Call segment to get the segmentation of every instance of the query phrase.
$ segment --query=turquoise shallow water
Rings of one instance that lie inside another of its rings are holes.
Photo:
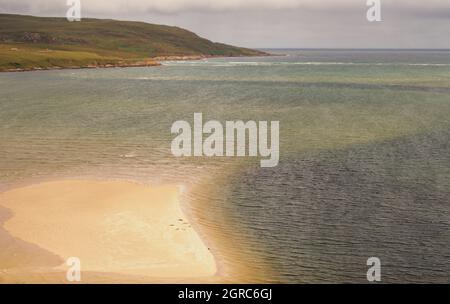
[[[114,69],[52,71],[0,74],[0,190],[47,179],[70,178],[126,179],[149,183],[179,183],[190,189],[184,197],[201,231],[215,231],[210,245],[224,268],[230,270],[230,280],[292,282],[362,282],[366,280],[366,259],[374,255],[381,259],[383,282],[450,282],[450,162],[449,155],[450,115],[450,51],[367,51],[275,50],[288,56],[257,58],[226,58],[184,62],[166,62],[162,67]],[[172,122],[182,119],[193,121],[193,112],[202,112],[205,120],[280,120],[280,165],[271,169],[260,168],[256,159],[214,158],[174,158],[170,151]]]

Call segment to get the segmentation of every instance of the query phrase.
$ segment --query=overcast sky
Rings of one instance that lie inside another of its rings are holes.
[[[126,20],[137,20],[155,23],[181,26],[211,40],[242,46],[257,48],[271,47],[276,48],[450,48],[450,0],[381,0],[383,21],[370,23],[366,18],[368,7],[365,0],[81,0],[82,8],[82,17],[108,18]],[[0,13],[16,13],[43,16],[65,16],[68,7],[65,0],[0,0]]]

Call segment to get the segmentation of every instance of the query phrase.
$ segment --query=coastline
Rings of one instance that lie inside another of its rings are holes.
[[[82,283],[111,282],[152,282],[156,283],[177,282],[213,282],[218,280],[218,272],[215,257],[197,232],[191,225],[191,217],[186,217],[182,209],[180,198],[180,189],[176,186],[147,186],[131,182],[119,181],[101,181],[64,180],[38,184],[17,188],[0,193],[0,244],[7,244],[8,251],[2,255],[13,254],[7,261],[2,256],[0,268],[0,283],[21,282],[54,283],[68,283],[65,279],[66,268],[65,261],[72,256],[79,257],[82,262]]]
[[[224,56],[202,55],[159,56],[150,58],[147,60],[141,60],[134,62],[126,62],[120,61],[116,63],[102,64],[91,64],[83,66],[59,66],[45,67],[45,68],[36,66],[32,67],[19,68],[9,69],[0,69],[0,73],[28,72],[39,71],[65,70],[80,69],[93,69],[116,68],[143,67],[151,67],[162,66],[161,62],[168,61],[192,61],[208,59],[213,58],[230,58],[253,57],[262,57],[281,56],[283,55],[271,54],[268,53],[267,55],[247,56]]]
[[[111,68],[116,68],[139,67],[147,67],[158,66],[162,65],[158,62],[148,61],[139,61],[135,63],[126,63],[104,64],[93,65],[79,66],[70,66],[64,67],[58,66],[42,68],[43,67],[36,67],[18,68],[12,69],[0,70],[0,73],[22,72],[41,71],[60,70],[83,69],[88,69]]]

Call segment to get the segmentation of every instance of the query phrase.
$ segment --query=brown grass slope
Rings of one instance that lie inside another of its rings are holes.
[[[75,67],[136,64],[151,65],[149,59],[157,57],[180,56],[262,56],[267,54],[260,51],[236,47],[210,41],[182,28],[141,22],[94,19],[84,19],[80,22],[69,22],[64,18],[37,17],[6,14],[0,14],[0,70],[64,67]]]

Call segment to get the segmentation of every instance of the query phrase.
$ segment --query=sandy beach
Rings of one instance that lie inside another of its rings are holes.
[[[0,245],[3,249],[0,253],[0,283],[48,282],[65,283],[65,274],[69,268],[65,261],[70,257],[77,257],[81,260],[82,282],[196,282],[210,279],[217,273],[216,263],[212,254],[183,214],[179,202],[179,188],[175,186],[148,186],[122,181],[86,181],[77,180],[48,182],[15,189],[0,194]]]

